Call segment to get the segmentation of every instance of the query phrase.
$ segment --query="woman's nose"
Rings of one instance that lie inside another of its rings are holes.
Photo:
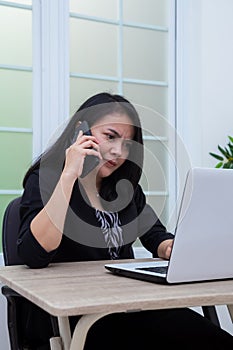
[[[123,144],[122,140],[118,139],[120,140],[118,140],[112,144],[111,153],[118,157],[120,157],[122,154],[122,150]]]

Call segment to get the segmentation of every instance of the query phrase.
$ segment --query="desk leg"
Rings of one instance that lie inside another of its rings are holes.
[[[99,319],[109,314],[110,312],[108,313],[93,314],[87,315],[83,315],[77,323],[72,337],[71,344],[69,350],[83,350],[86,338],[88,331],[93,324]]]
[[[71,335],[69,319],[68,317],[58,317],[58,321],[60,336],[62,340],[62,349],[64,350],[68,350],[70,349],[71,339]]]
[[[231,305],[227,305],[229,313],[230,314],[232,323],[233,323],[233,304]]]
[[[53,337],[51,338],[50,339],[50,349],[53,350],[63,350],[62,340],[61,337]]]

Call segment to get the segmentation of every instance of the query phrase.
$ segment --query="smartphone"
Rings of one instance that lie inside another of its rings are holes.
[[[84,177],[96,167],[99,163],[100,162],[99,157],[92,155],[87,155],[85,158],[83,166],[83,170],[81,176],[79,177],[83,178]],[[82,123],[75,128],[75,131],[71,142],[72,145],[76,140],[80,130],[82,130],[84,135],[92,135],[88,123],[85,121],[82,122]]]

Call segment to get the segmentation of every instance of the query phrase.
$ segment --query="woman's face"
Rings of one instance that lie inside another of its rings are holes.
[[[123,164],[128,157],[130,149],[134,135],[134,127],[131,120],[127,114],[122,114],[114,113],[105,116],[96,122],[91,128],[92,135],[96,137],[99,142],[100,152],[103,158],[97,168],[99,178],[103,178],[110,175]]]

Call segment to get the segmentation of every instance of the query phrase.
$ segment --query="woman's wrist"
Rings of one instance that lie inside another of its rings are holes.
[[[73,186],[77,178],[73,173],[69,172],[65,172],[63,171],[60,178],[60,183],[62,188],[69,188],[69,187],[73,188]]]
[[[64,201],[69,203],[70,199],[73,189],[74,184],[76,180],[76,178],[70,174],[65,172],[63,173],[62,173],[59,181],[58,184],[57,188],[61,187],[60,188],[61,193],[62,191],[62,197],[66,200]]]

